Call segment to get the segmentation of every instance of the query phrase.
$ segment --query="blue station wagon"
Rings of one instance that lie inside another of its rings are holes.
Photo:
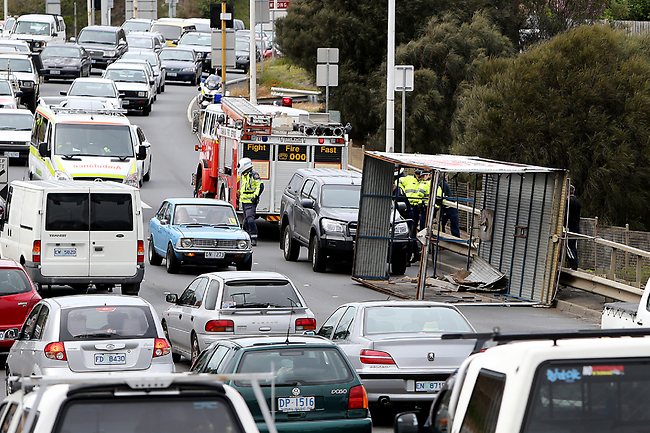
[[[234,209],[231,204],[220,200],[201,198],[176,198],[165,200],[154,217],[149,222],[148,258],[151,265],[160,265],[165,258],[167,273],[177,273],[184,264],[223,267],[235,265],[238,270],[252,270],[252,249],[249,235],[241,227]]]

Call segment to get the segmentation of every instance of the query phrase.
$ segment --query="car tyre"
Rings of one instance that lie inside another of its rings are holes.
[[[143,177],[143,179],[145,182],[149,182],[151,178],[152,161],[149,165],[149,169],[147,172]]]
[[[320,241],[316,235],[313,235],[310,240],[309,253],[309,258],[312,264],[313,271],[318,272],[325,272],[327,264],[327,257],[325,251],[321,246]]]
[[[250,271],[252,268],[252,254],[249,254],[245,259],[240,262],[236,264],[236,269],[239,271]]]
[[[405,274],[408,262],[408,257],[404,252],[400,251],[392,253],[391,268],[391,273],[394,275],[403,275]]]
[[[290,227],[288,224],[284,227],[283,234],[283,251],[284,257],[286,261],[297,261],[300,251],[300,246],[299,242],[293,239],[292,232]]]
[[[192,332],[191,339],[191,366],[193,366],[200,353],[199,345],[198,340],[195,334],[193,333]]]
[[[138,295],[140,288],[140,283],[131,283],[127,284],[122,284],[122,294],[125,295],[138,296]]]
[[[148,260],[151,265],[157,266],[161,265],[163,259],[164,258],[155,251],[153,237],[150,236],[148,243]]]
[[[165,92],[165,84],[163,83],[161,87],[161,93]]]
[[[151,111],[151,105],[149,105],[143,108],[143,115],[148,117]]]
[[[170,243],[167,248],[166,259],[166,269],[168,273],[173,274],[178,273],[180,268],[180,264],[173,250],[173,248]]]
[[[169,344],[170,344],[172,357],[173,362],[179,362],[181,359],[181,355],[174,352],[173,348],[169,335],[167,326],[166,321],[163,320],[162,323],[163,331],[166,338]]]

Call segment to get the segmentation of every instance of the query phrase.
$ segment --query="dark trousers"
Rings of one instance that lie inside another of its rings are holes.
[[[258,232],[256,222],[256,204],[250,203],[242,203],[242,207],[244,216],[244,222],[243,226],[245,231],[250,235],[251,239],[257,238]]]
[[[577,243],[577,239],[569,239],[567,243],[567,247],[568,249],[567,254],[567,258],[568,264],[570,268],[576,270],[579,264],[578,256]],[[579,233],[579,227],[569,227],[569,231],[576,233]]]
[[[454,207],[444,207],[442,216],[441,223],[443,231],[446,231],[446,225],[449,220],[450,223],[451,234],[456,237],[460,237],[459,218],[458,210]]]

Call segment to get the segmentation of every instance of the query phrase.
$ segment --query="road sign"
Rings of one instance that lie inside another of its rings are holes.
[[[316,74],[316,86],[331,86],[335,87],[338,86],[338,64],[318,64]]]
[[[233,3],[226,3],[226,14],[231,14],[222,17],[222,8],[221,3],[214,3],[210,5],[210,27],[214,29],[221,29],[221,20],[223,17],[225,22],[227,30],[233,28],[233,22],[232,17],[234,13]]]
[[[329,112],[329,86],[338,86],[338,72],[339,50],[338,48],[327,48],[321,47],[317,49],[317,65],[316,76],[317,86],[324,86],[326,89],[326,108],[325,106],[326,112]]]
[[[255,18],[256,24],[262,23],[266,23],[270,22],[270,5],[268,0],[255,0]]]
[[[235,37],[235,31],[232,29],[226,29],[226,68],[233,68],[236,66]],[[222,44],[221,35],[221,31],[212,32],[212,65],[214,68],[221,69],[222,56],[221,51]]]
[[[136,7],[137,5],[137,18],[154,19],[154,20],[158,18],[157,11],[157,0],[137,0]],[[126,19],[134,18],[133,7],[133,0],[126,0],[125,7],[126,11],[125,12]]]
[[[395,65],[395,91],[413,91],[414,87],[414,65]]]
[[[290,1],[291,0],[269,0],[269,9],[274,10],[285,10],[289,7]]]
[[[337,64],[339,61],[339,48],[317,48],[317,63],[333,63]]]

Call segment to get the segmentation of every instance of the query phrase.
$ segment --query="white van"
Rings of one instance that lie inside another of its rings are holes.
[[[46,14],[30,14],[20,16],[16,21],[12,34],[12,39],[17,39],[24,40],[29,43],[32,52],[37,53],[41,51],[49,42],[57,42],[64,43],[66,40],[66,28],[64,20],[60,15]]]
[[[92,181],[13,181],[9,188],[0,244],[2,257],[13,259],[24,266],[38,287],[45,285],[69,285],[80,290],[85,290],[89,284],[95,284],[99,288],[106,289],[121,283],[123,294],[137,295],[144,273],[144,238],[141,201],[139,191],[130,186],[112,182]]]

